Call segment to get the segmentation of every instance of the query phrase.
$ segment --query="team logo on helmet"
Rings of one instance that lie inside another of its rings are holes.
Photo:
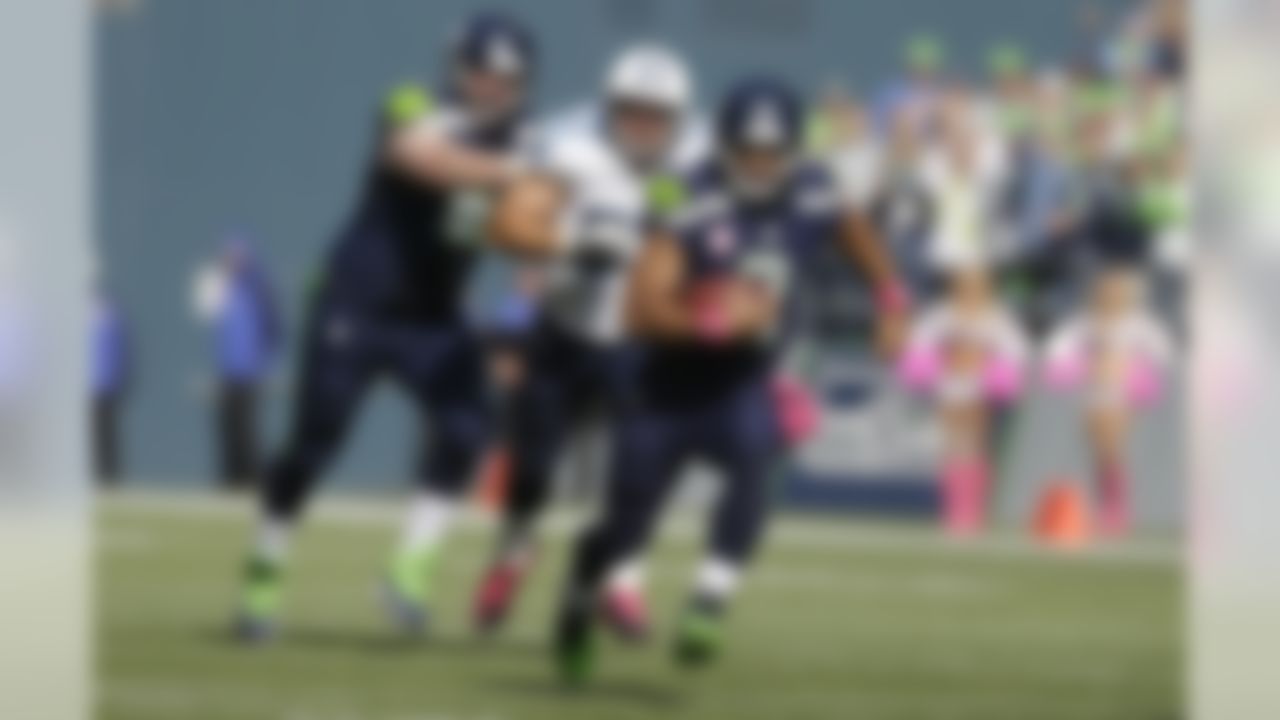
[[[487,56],[487,65],[495,71],[505,74],[517,74],[523,70],[521,54],[514,46],[509,38],[502,36],[495,36],[490,42],[486,52]]]
[[[605,83],[606,94],[613,99],[654,104],[675,111],[682,111],[691,100],[692,82],[689,71],[680,55],[665,46],[653,44],[639,44],[626,49],[618,55],[607,72]]]
[[[779,107],[772,102],[760,101],[750,111],[745,130],[746,140],[754,145],[767,146],[781,145],[785,141],[787,134],[785,123]]]
[[[536,54],[533,39],[527,27],[517,19],[501,14],[484,13],[471,17],[455,34],[452,41],[454,57],[463,65],[471,68],[510,75],[528,75],[532,69]]]

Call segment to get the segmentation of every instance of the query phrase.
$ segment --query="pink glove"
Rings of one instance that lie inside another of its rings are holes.
[[[1002,403],[1010,402],[1021,393],[1023,383],[1021,369],[1014,361],[1007,357],[996,356],[989,359],[983,368],[982,385],[985,396],[990,400]]]
[[[942,374],[942,360],[940,354],[932,348],[926,347],[913,347],[904,352],[898,364],[897,373],[899,380],[910,390],[921,392],[927,392],[933,388]]]
[[[820,421],[820,411],[818,403],[810,389],[802,382],[796,378],[785,374],[778,374],[772,381],[771,390],[776,412],[785,444],[789,447],[794,447],[811,438],[817,431]]]

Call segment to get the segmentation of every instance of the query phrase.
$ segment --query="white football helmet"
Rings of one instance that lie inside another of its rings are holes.
[[[609,69],[605,81],[605,91],[606,99],[613,102],[629,102],[665,108],[678,113],[684,111],[691,102],[693,91],[691,78],[686,64],[678,54],[665,46],[654,44],[639,44],[620,52]]]

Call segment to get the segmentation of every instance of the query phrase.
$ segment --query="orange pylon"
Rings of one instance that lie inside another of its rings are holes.
[[[1092,538],[1092,524],[1088,503],[1078,483],[1060,479],[1051,482],[1042,495],[1034,519],[1033,530],[1037,538],[1054,547],[1065,549],[1076,549],[1086,546]]]

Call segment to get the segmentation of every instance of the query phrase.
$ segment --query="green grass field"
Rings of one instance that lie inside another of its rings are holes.
[[[648,718],[716,720],[864,719],[871,720],[1171,720],[1180,717],[1181,582],[1172,542],[1150,541],[1074,555],[1054,555],[1007,536],[955,547],[924,528],[833,518],[781,518],[732,616],[731,642],[722,664],[689,677],[669,664],[665,634],[645,650],[606,645],[598,678],[590,689],[566,694],[554,680],[545,643],[564,548],[562,532],[545,542],[537,579],[507,633],[482,642],[469,631],[466,605],[488,547],[488,533],[477,523],[458,534],[444,566],[436,632],[424,643],[403,642],[388,631],[377,603],[376,576],[394,536],[395,516],[389,504],[332,502],[323,506],[295,547],[284,635],[272,648],[245,649],[230,642],[227,627],[248,527],[249,505],[208,498],[163,500],[127,495],[105,501],[99,523],[99,717],[105,720],[597,720]],[[652,602],[662,621],[674,619],[699,537],[689,517],[670,526],[651,562]]]

